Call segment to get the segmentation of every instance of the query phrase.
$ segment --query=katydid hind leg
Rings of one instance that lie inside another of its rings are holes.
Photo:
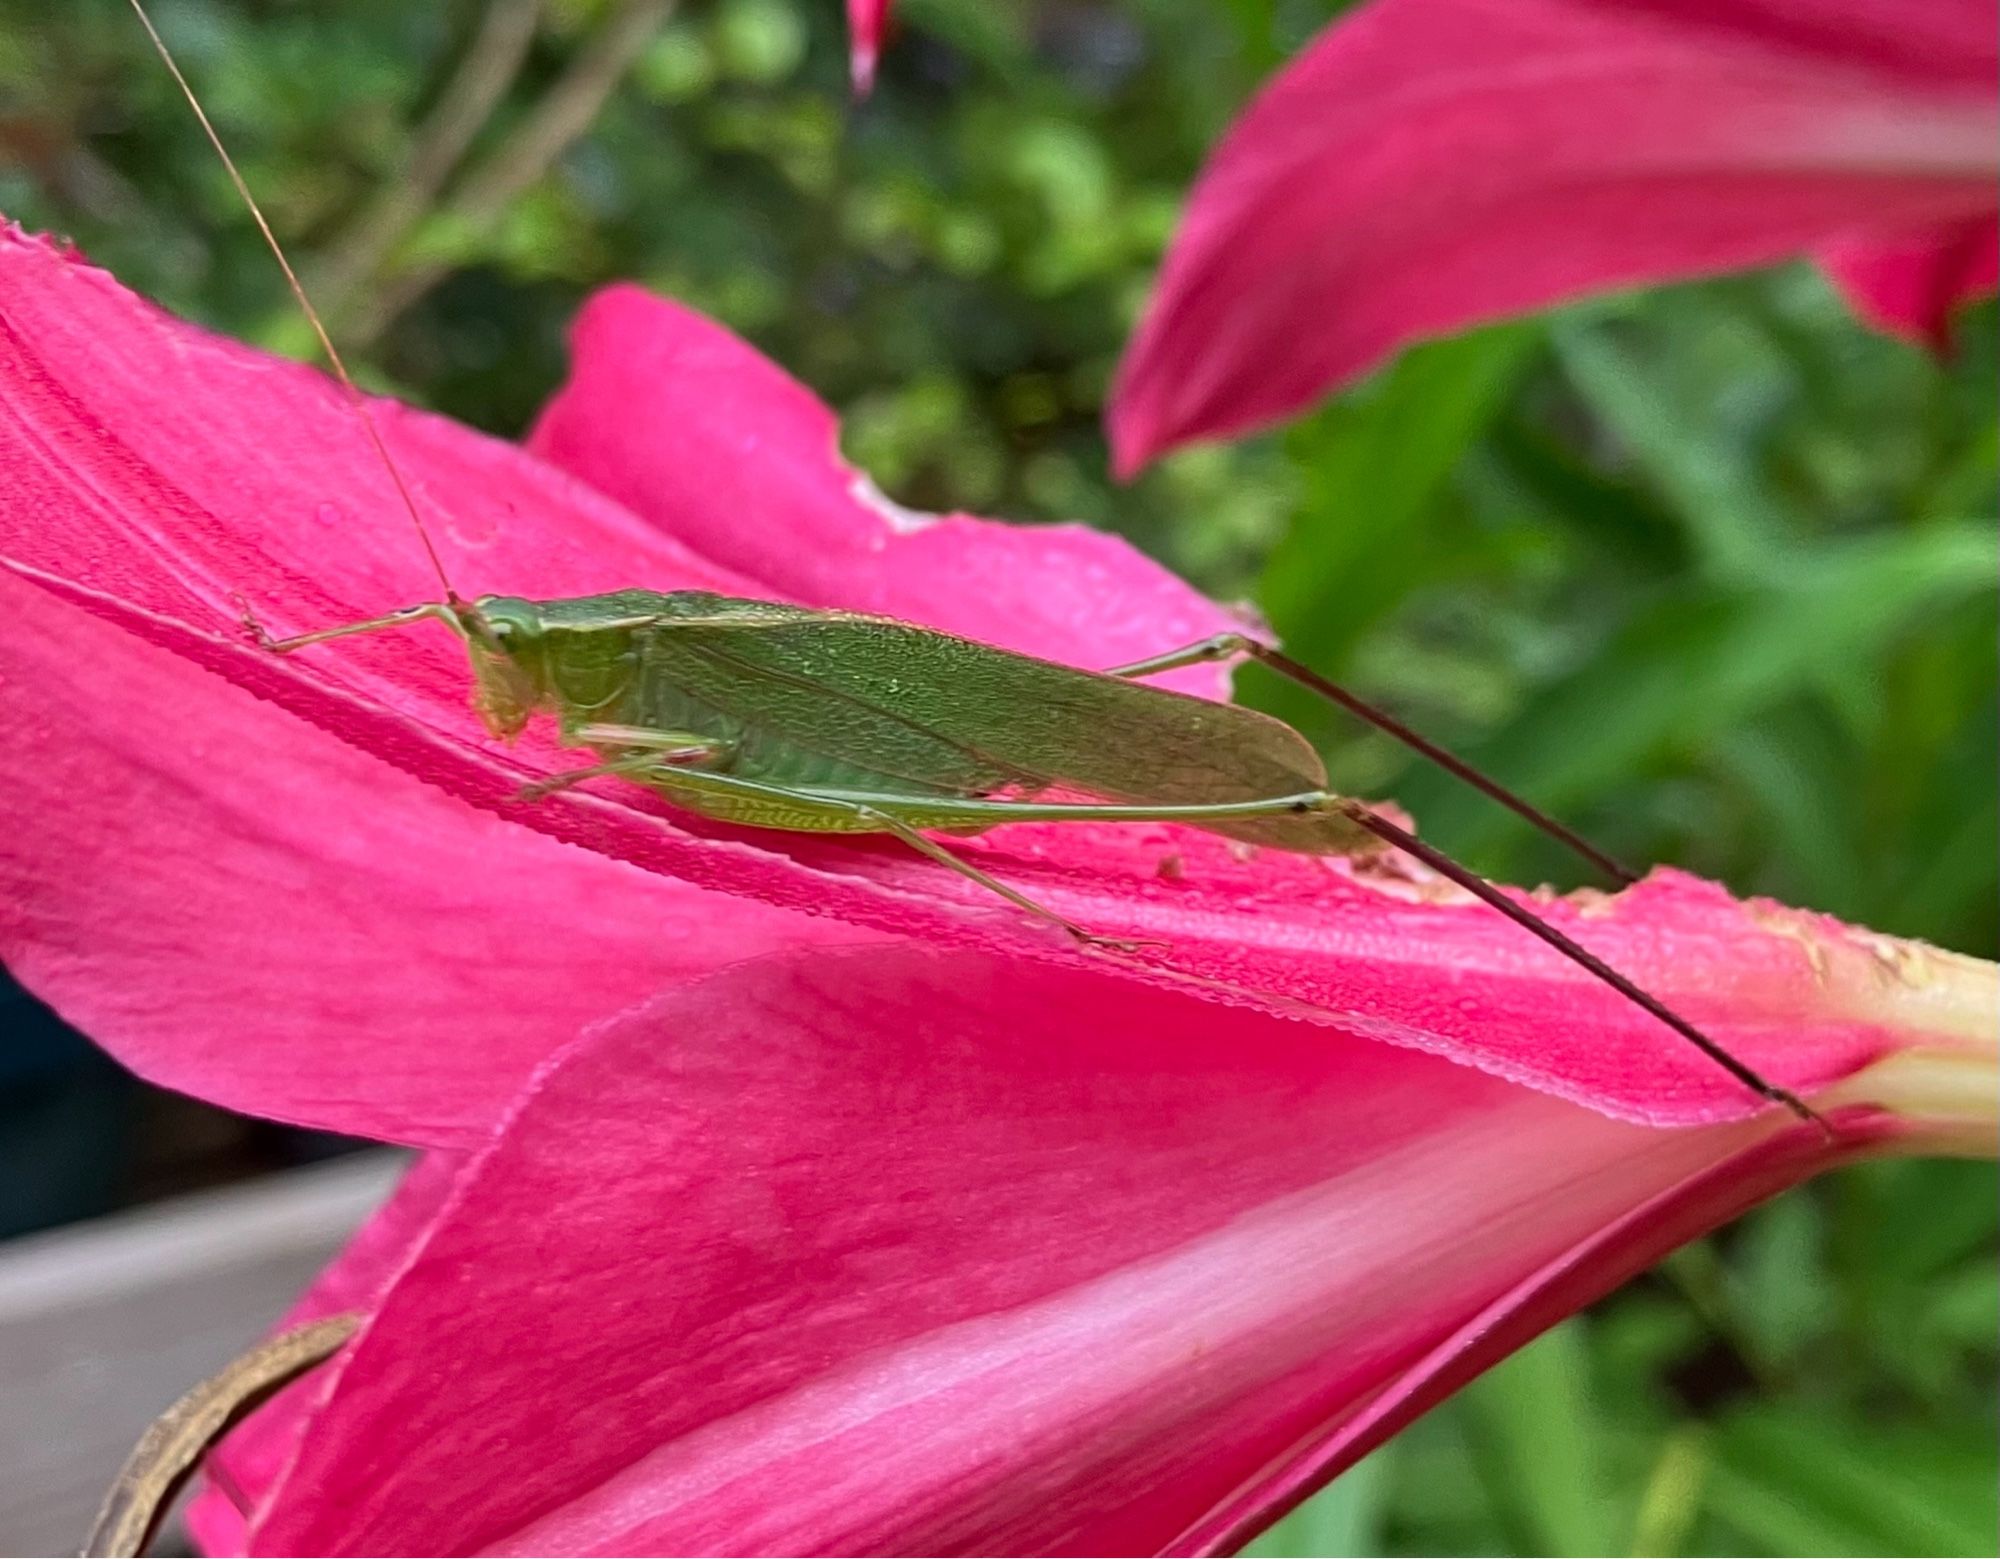
[[[1157,807],[970,800],[923,804],[925,825],[932,826],[935,820],[1000,821],[1056,820],[1212,822],[1287,813],[1331,813],[1432,868],[1539,939],[1658,1020],[1758,1096],[1779,1105],[1833,1137],[1831,1125],[1793,1092],[1774,1084],[1679,1014],[1534,912],[1517,903],[1485,879],[1361,803],[1326,791],[1261,801],[1200,806]]]
[[[1226,660],[1250,654],[1254,641],[1247,635],[1236,632],[1223,632],[1159,654],[1106,669],[1102,674],[1130,679],[1150,677],[1189,666]]]
[[[890,798],[821,791],[798,791],[723,775],[704,775],[701,783],[717,788],[846,809],[870,825],[898,835],[929,856],[1036,913],[1068,925],[1062,918],[972,867],[921,834],[918,828],[987,827],[1025,821],[1178,822],[1198,825],[1278,815],[1326,814],[1423,862],[1512,921],[1667,1026],[1755,1094],[1832,1133],[1827,1121],[1790,1091],[1772,1083],[1709,1036],[1571,938],[1450,857],[1360,803],[1327,791],[1233,803],[1158,806],[997,800],[958,797]]]
[[[920,853],[1031,914],[1056,925],[1083,944],[1132,951],[1164,943],[1099,936],[966,861],[919,830],[926,827],[941,832],[981,832],[1003,821],[1075,821],[1075,807],[985,801],[980,798],[863,796],[799,788],[702,769],[697,755],[693,768],[668,764],[660,753],[638,753],[537,783],[529,789],[540,795],[600,775],[620,775],[643,783],[648,772],[663,774],[670,769],[683,781],[670,792],[675,803],[701,814],[701,792],[781,806],[788,804],[813,812],[840,814],[860,825],[856,831],[888,833]],[[1158,816],[1157,812],[1126,807],[1098,808],[1119,820]],[[1297,810],[1297,800],[1256,803],[1260,815]],[[736,819],[757,826],[755,819],[736,810]],[[1214,810],[1185,807],[1178,812]],[[918,821],[897,814],[911,811]]]
[[[1382,709],[1271,646],[1242,633],[1226,632],[1172,651],[1110,670],[1105,674],[1123,677],[1145,677],[1191,665],[1245,656],[1375,727],[1514,813],[1621,885],[1632,885],[1639,877],[1596,845],[1446,749],[1428,739]]]
[[[675,787],[674,799],[687,809],[759,827],[839,832],[837,823],[821,830],[807,824],[756,815],[759,802],[780,813],[787,804],[851,819],[868,812],[892,815],[903,827],[945,832],[981,832],[1010,822],[1178,822],[1194,825],[1295,816],[1320,816],[1341,830],[1343,848],[1359,848],[1370,843],[1370,836],[1341,813],[1343,798],[1322,790],[1233,802],[1147,805],[1139,804],[998,799],[952,794],[889,794],[822,787],[798,787],[724,772],[675,770],[685,782]],[[701,801],[704,790],[730,802],[728,809],[711,812]]]
[[[1167,946],[1159,941],[1105,937],[1090,931],[975,866],[878,807],[860,807],[856,813],[920,853],[1034,915],[1055,924],[1081,944],[1128,952]]]

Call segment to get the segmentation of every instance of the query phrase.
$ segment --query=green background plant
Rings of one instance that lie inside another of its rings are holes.
[[[1992,308],[1970,312],[1949,362],[1866,332],[1806,266],[1593,303],[1420,348],[1280,434],[1174,457],[1127,488],[1109,482],[1098,416],[1110,375],[1200,156],[1261,76],[1332,14],[1326,0],[904,0],[877,97],[851,107],[835,0],[510,0],[532,30],[475,122],[468,153],[505,198],[446,181],[372,257],[364,241],[479,28],[503,25],[509,4],[155,0],[164,27],[373,382],[500,433],[517,433],[562,375],[564,325],[594,285],[633,277],[726,320],[814,386],[843,413],[847,451],[902,503],[1114,528],[1221,596],[1254,599],[1298,653],[1402,713],[1632,860],[1670,862],[1752,891],[1990,956],[1996,937],[1995,354]],[[1260,1553],[1981,1553],[1995,1549],[1995,1182],[1990,1167],[1911,1163],[1845,1171],[1764,1210],[1552,1334],[1376,1455],[1258,1545]],[[0,0],[0,211],[72,237],[129,283],[228,333],[299,352],[303,332],[223,177],[119,0],[59,7]],[[1403,754],[1246,675],[1244,690],[1312,731],[1344,788],[1409,806],[1431,838],[1499,878],[1572,882],[1569,865],[1513,821],[1413,766]],[[639,41],[584,137],[537,167],[536,112],[621,25]]]

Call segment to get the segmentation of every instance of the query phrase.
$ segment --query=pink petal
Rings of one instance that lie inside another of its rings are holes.
[[[1609,0],[1629,13],[1654,15],[1677,26],[1713,29],[1754,39],[1779,52],[1832,60],[1870,73],[1902,75],[1921,85],[1949,82],[1974,89],[1992,88],[1995,68],[2000,65],[2000,36],[1992,10],[1971,0],[1916,0],[1910,4],[1885,0]]]
[[[532,1069],[584,1027],[694,975],[773,948],[863,937],[855,928],[697,889],[552,840],[468,806],[175,656],[0,570],[0,716],[9,732],[0,769],[27,825],[0,832],[0,958],[28,986],[141,1075],[245,1112],[376,1138],[430,1144],[479,1142]]]
[[[862,98],[872,93],[881,43],[890,14],[890,0],[847,0],[850,41],[852,84],[855,97]]]
[[[288,602],[281,629],[346,620],[430,593],[385,483],[340,401],[317,375],[211,339],[150,312],[100,274],[25,239],[0,246],[0,568],[175,660],[171,679],[217,677],[458,801],[644,871],[865,927],[1047,964],[1080,965],[1428,1048],[1632,1118],[1690,1121],[1746,1112],[1756,1101],[1653,1021],[1482,907],[1394,873],[1271,853],[1250,859],[1220,840],[1164,826],[1014,827],[962,846],[978,863],[1095,931],[1165,941],[1167,951],[1095,957],[901,847],[727,828],[672,812],[633,786],[522,803],[519,780],[564,760],[543,750],[527,768],[485,739],[464,707],[465,668],[444,633],[380,635],[280,660],[246,645],[233,626],[232,591]],[[1834,926],[1667,874],[1617,899],[1549,903],[1546,913],[1779,1081],[1804,1089],[1851,1070],[1893,1043],[1864,1000],[1873,965],[1867,943]],[[446,565],[466,583],[550,596],[634,584],[759,589],[699,558],[675,538],[532,458],[433,418],[382,407],[384,431],[437,522]],[[50,841],[102,839],[87,794],[31,761],[8,777]],[[234,764],[256,805],[297,815],[262,746],[220,736],[195,758]],[[744,511],[744,527],[781,527],[803,513],[801,552],[836,547],[846,518],[800,501]],[[481,872],[475,855],[440,846],[457,871],[458,906],[511,893],[507,872]],[[73,684],[44,669],[6,689],[31,721]],[[234,1090],[234,1053],[187,1065],[179,1086]],[[377,1029],[372,1041],[410,1056],[437,1045],[435,1024]],[[35,935],[89,949],[96,921],[49,919]],[[450,1141],[461,1116],[396,1128],[420,1141]],[[1106,589],[1126,630],[1146,593]],[[865,560],[848,557],[850,590],[864,592]],[[582,1004],[589,986],[548,1001]],[[125,848],[156,846],[135,831]]]
[[[1229,1554],[1377,1446],[1557,1322],[1582,1309],[1663,1256],[1825,1169],[1870,1152],[1870,1129],[1886,1133],[1877,1142],[1892,1141],[1893,1131],[1882,1123],[1849,1122],[1847,1143],[1836,1155],[1809,1134],[1794,1131],[1739,1149],[1629,1208],[1496,1296],[1395,1378],[1379,1396],[1316,1443],[1304,1446],[1182,1532],[1166,1553]]]
[[[838,421],[814,394],[735,335],[677,303],[626,286],[607,289],[589,302],[574,325],[572,375],[532,430],[527,447],[629,507],[699,554],[758,581],[788,600],[885,614],[1070,664],[1109,665],[1143,658],[1241,624],[1118,539],[1079,525],[1017,527],[964,515],[936,516],[899,509],[840,457]],[[1226,689],[1226,677],[1210,666],[1160,679],[1161,684],[1215,697]]]
[[[1983,218],[1995,211],[1995,21],[1987,0],[1842,0],[1833,7],[1767,0],[1743,8],[1713,0],[1374,0],[1339,19],[1266,88],[1225,139],[1203,174],[1117,383],[1109,424],[1121,472],[1188,440],[1232,435],[1285,417],[1409,342],[1602,289],[1763,264],[1835,244]]]
[[[1403,1416],[1671,1244],[1830,1160],[1817,1134],[1768,1119],[1670,1132],[1631,1126],[1409,1051],[1071,971],[908,949],[790,957],[738,967],[605,1028],[550,1069],[420,1237],[356,1346],[335,1365],[283,1478],[256,1488],[253,1553],[1136,1553],[1200,1550],[1242,1535],[1331,1471]]]
[[[1941,351],[1949,346],[1952,313],[1959,304],[1992,294],[2000,284],[2000,234],[1991,218],[1953,226],[1929,236],[1900,243],[1855,243],[1820,252],[1819,260],[1862,318],[1886,332],[1911,338]]]

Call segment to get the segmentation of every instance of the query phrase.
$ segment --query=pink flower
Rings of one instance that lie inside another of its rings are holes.
[[[250,1427],[224,1461],[249,1517],[211,1496],[199,1524],[211,1550],[268,1553],[1193,1553],[1226,1550],[1458,1385],[1670,1247],[1829,1164],[1886,1147],[1900,1128],[1882,1114],[1846,1112],[1843,1148],[1772,1115],[1672,1130],[1635,1125],[1430,1055],[1073,971],[903,945],[805,953],[740,965],[597,1028],[540,1074],[486,1152],[466,1165],[422,1169],[300,1312],[362,1307],[372,1317],[351,1350]]]
[[[1772,1111],[1500,918],[1417,874],[1237,851],[1169,828],[1012,828],[964,846],[989,868],[1097,929],[1169,942],[1146,960],[1091,957],[896,848],[705,825],[619,786],[524,804],[518,782],[562,758],[493,745],[465,707],[466,672],[443,635],[371,636],[278,661],[243,642],[233,592],[288,630],[422,600],[436,588],[349,411],[322,378],[167,320],[73,257],[17,235],[0,239],[0,774],[20,818],[0,839],[0,958],[136,1070],[227,1105],[435,1150],[305,1304],[369,1312],[355,1345],[250,1425],[225,1456],[233,1505],[211,1495],[200,1519],[210,1545],[260,1551],[1201,1551],[1235,1542],[1483,1366],[1674,1244],[1830,1163],[1874,1150],[1978,1150],[1992,1120],[1992,971],[1663,872],[1625,895],[1545,901],[1545,912],[1840,1121],[1838,1145]],[[839,463],[827,410],[739,341],[675,306],[615,288],[578,322],[576,370],[522,451],[386,404],[381,421],[460,587],[558,596],[623,585],[701,585],[883,611],[1089,665],[1130,659],[1224,625],[1215,607],[1106,537],[900,512]]]
[[[0,957],[141,1073],[245,1110],[433,1147],[475,1142],[535,1064],[584,1026],[691,974],[764,950],[932,927],[999,946],[1046,941],[896,850],[683,829],[613,797],[560,807],[518,806],[519,758],[487,740],[466,705],[463,657],[426,634],[352,641],[357,653],[276,660],[248,646],[236,625],[236,592],[290,627],[436,594],[416,542],[349,409],[322,379],[159,317],[95,270],[18,236],[1,238],[0,388],[9,411],[0,473],[0,585],[11,627],[0,639],[0,699],[18,726],[6,759],[22,812],[42,819],[0,847]],[[576,594],[641,580],[869,606],[1065,658],[1133,656],[1222,626],[1218,610],[1111,539],[1074,529],[1021,531],[958,517],[927,523],[867,497],[837,458],[832,418],[806,392],[723,331],[632,291],[611,292],[580,323],[584,363],[535,441],[599,488],[521,451],[416,413],[390,413],[388,432],[462,584]],[[1110,838],[1135,873],[1151,871],[1159,848]],[[59,830],[43,797],[72,800]],[[1216,673],[1200,670],[1180,685],[1216,689]]]
[[[889,21],[892,0],[847,0],[853,92],[858,99],[872,93],[882,40]]]
[[[1994,288],[2000,268],[1995,232],[2000,28],[1983,0],[1373,0],[1337,20],[1261,93],[1203,171],[1143,321],[1123,361],[1108,420],[1118,468],[1128,473],[1181,442],[1238,434],[1288,416],[1408,343],[1590,292],[1820,254],[1867,318],[1904,333],[1937,340],[1953,303]]]

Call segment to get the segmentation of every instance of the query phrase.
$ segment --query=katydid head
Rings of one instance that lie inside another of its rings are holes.
[[[515,597],[487,595],[470,604],[454,597],[446,608],[466,643],[475,680],[474,707],[490,732],[506,740],[518,735],[548,692],[545,631],[541,613],[534,603]]]

